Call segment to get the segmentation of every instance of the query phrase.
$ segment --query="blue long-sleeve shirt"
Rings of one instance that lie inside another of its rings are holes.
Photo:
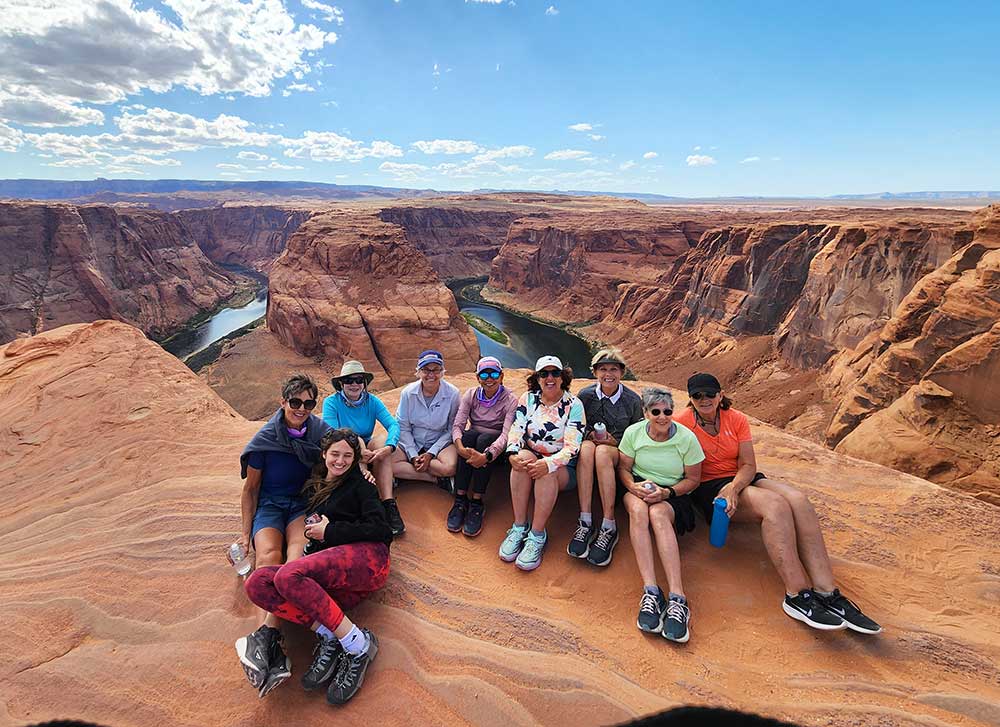
[[[382,424],[388,434],[386,444],[392,446],[398,445],[400,436],[400,425],[378,397],[366,391],[356,406],[347,401],[341,391],[325,398],[323,403],[322,418],[331,428],[345,427],[352,430],[368,443],[372,436],[376,421]]]
[[[459,406],[460,392],[455,386],[446,381],[442,381],[437,392],[429,403],[423,396],[420,380],[406,386],[401,394],[396,416],[399,421],[400,429],[399,446],[403,448],[408,458],[413,459],[422,448],[436,456],[440,451],[452,443],[452,426]]]

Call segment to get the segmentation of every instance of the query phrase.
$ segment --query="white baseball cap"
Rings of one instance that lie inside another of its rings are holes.
[[[555,367],[561,371],[564,367],[560,359],[553,355],[547,355],[539,358],[536,363],[534,370],[536,373],[547,367]]]

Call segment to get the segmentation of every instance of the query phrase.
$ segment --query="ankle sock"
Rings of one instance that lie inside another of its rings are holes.
[[[592,526],[592,514],[589,512],[581,512],[579,518],[580,522],[588,526]]]
[[[333,639],[335,635],[331,630],[321,624],[316,628],[315,632],[323,638],[327,640]]]
[[[367,651],[368,645],[368,640],[363,631],[362,632],[355,624],[347,635],[339,639],[340,643],[347,652],[353,656],[357,656]]]
[[[813,589],[814,593],[818,594],[817,595],[829,598],[833,595],[833,591],[822,591],[817,589]]]
[[[644,589],[645,592],[655,596],[663,596],[662,591],[658,585],[654,585],[650,586],[645,586]]]
[[[533,529],[530,531],[533,536],[537,538],[546,538],[546,532],[545,530],[539,531]]]
[[[612,519],[603,518],[601,528],[603,529],[601,530],[616,531],[616,520]]]
[[[669,599],[678,601],[684,604],[688,603],[687,602],[686,597],[683,595],[672,592],[669,593]]]

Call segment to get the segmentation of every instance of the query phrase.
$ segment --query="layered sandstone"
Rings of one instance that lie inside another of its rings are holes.
[[[105,322],[62,328],[0,347],[0,409],[7,413],[0,435],[0,478],[5,484],[0,546],[8,556],[0,568],[8,649],[0,665],[1,723],[20,724],[70,716],[118,727],[309,724],[332,719],[341,724],[607,725],[673,705],[697,703],[733,707],[808,724],[992,726],[1000,717],[1000,637],[997,633],[1000,567],[994,544],[1000,529],[1000,510],[930,483],[839,454],[756,422],[752,427],[760,468],[807,491],[820,514],[839,585],[886,628],[879,637],[813,631],[787,618],[779,607],[782,589],[754,527],[733,525],[725,550],[711,549],[702,527],[681,540],[686,589],[693,611],[691,642],[679,647],[635,630],[635,612],[642,587],[626,532],[597,589],[594,572],[550,546],[540,569],[525,575],[496,559],[496,549],[512,516],[506,490],[496,483],[488,490],[486,527],[477,540],[448,534],[442,524],[451,499],[435,488],[402,487],[398,494],[408,533],[392,546],[392,571],[387,586],[349,614],[379,636],[381,647],[355,700],[336,710],[296,683],[310,659],[311,636],[296,627],[285,627],[294,678],[263,700],[247,685],[231,644],[259,623],[222,553],[239,528],[239,452],[260,424],[240,418],[189,370],[129,326]],[[548,532],[554,546],[566,542],[575,528],[575,498],[559,498]],[[472,385],[471,374],[454,379],[461,388]],[[399,392],[383,395],[391,408]]]
[[[242,266],[266,273],[284,249],[288,239],[313,212],[307,210],[261,205],[235,205],[229,206],[180,210],[174,214],[181,222],[191,238],[195,240],[209,259],[217,263]]]
[[[403,227],[410,242],[425,255],[431,265],[442,279],[484,277],[488,275],[491,265],[506,237],[510,225],[519,215],[512,211],[470,209],[457,206],[407,206],[384,208],[379,215],[382,220]]]
[[[32,334],[65,324],[109,318],[130,322],[153,336],[164,336],[201,311],[212,309],[237,290],[233,281],[208,260],[177,220],[163,213],[95,205],[78,206],[55,203],[0,203],[0,341],[8,341],[23,333]]]
[[[418,352],[431,347],[442,352],[451,371],[471,370],[479,356],[475,334],[459,313],[453,294],[442,284],[425,257],[409,242],[402,227],[381,221],[374,212],[339,209],[312,217],[289,239],[285,253],[275,262],[270,275],[267,323],[270,330],[285,345],[299,353],[338,364],[346,358],[361,360],[377,377],[379,385],[404,383],[412,379]]]

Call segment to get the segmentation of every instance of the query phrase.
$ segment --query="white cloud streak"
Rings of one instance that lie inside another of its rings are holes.
[[[658,157],[658,153],[654,151],[648,151],[642,155],[644,159],[654,159]]]
[[[315,11],[321,17],[328,22],[334,22],[338,25],[343,25],[344,21],[343,11],[338,7],[319,2],[316,0],[301,0],[303,7]]]
[[[550,160],[577,160],[592,159],[589,151],[566,149],[551,152],[545,155],[543,159]]]
[[[697,154],[687,156],[686,161],[687,166],[694,167],[699,167],[715,165],[717,162],[713,157],[706,155],[701,155]]]
[[[414,142],[410,146],[425,154],[443,154],[447,155],[460,154],[473,154],[481,151],[481,147],[474,142],[465,140],[436,139],[438,140],[427,141],[423,140]]]
[[[743,159],[738,163],[742,164],[746,164],[755,163],[760,161],[760,156],[752,156]]]

